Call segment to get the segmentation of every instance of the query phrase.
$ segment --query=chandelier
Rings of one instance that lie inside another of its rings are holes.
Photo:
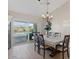
[[[49,32],[52,28],[51,29],[52,24],[50,20],[53,19],[53,16],[49,14],[48,9],[48,5],[51,4],[47,1],[49,0],[46,0],[46,5],[47,7],[46,14],[44,14],[42,15],[42,19],[45,19],[46,21],[46,25],[44,29],[45,29],[47,33],[47,37],[49,37]],[[37,0],[39,1],[41,0]]]
[[[46,2],[47,10],[45,15],[44,13],[41,17],[43,18],[41,19],[47,19],[45,20],[50,21],[53,17],[53,16],[49,14],[48,9],[48,7],[50,3],[48,0]],[[37,0],[39,1],[41,0]]]
[[[47,20],[48,21],[52,19],[53,17],[51,14],[50,16],[48,12],[46,12],[46,15],[42,15],[42,18]]]

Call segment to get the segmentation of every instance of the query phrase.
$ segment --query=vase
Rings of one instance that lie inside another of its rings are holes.
[[[49,39],[49,31],[47,31],[47,36]]]

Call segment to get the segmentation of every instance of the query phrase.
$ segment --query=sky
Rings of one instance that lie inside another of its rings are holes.
[[[33,26],[33,24],[28,22],[14,22],[13,25],[16,26]]]

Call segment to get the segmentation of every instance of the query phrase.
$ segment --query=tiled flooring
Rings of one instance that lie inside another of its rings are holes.
[[[18,45],[10,49],[9,49],[8,53],[9,51],[8,55],[8,59],[43,59],[43,56],[38,54],[37,51],[34,51],[33,43],[27,43],[29,44],[24,44]],[[45,59],[63,59],[60,57],[62,57],[61,53],[57,54],[56,56],[52,57],[49,56],[50,52],[48,51],[46,51],[46,55]],[[65,59],[69,59],[68,58],[65,52]],[[42,52],[41,51],[41,53],[42,53]]]

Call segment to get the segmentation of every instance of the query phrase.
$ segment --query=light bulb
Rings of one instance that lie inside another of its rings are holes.
[[[53,18],[53,16],[50,17]]]
[[[52,16],[49,16],[50,19]]]
[[[42,15],[43,18],[45,18],[45,15]]]

